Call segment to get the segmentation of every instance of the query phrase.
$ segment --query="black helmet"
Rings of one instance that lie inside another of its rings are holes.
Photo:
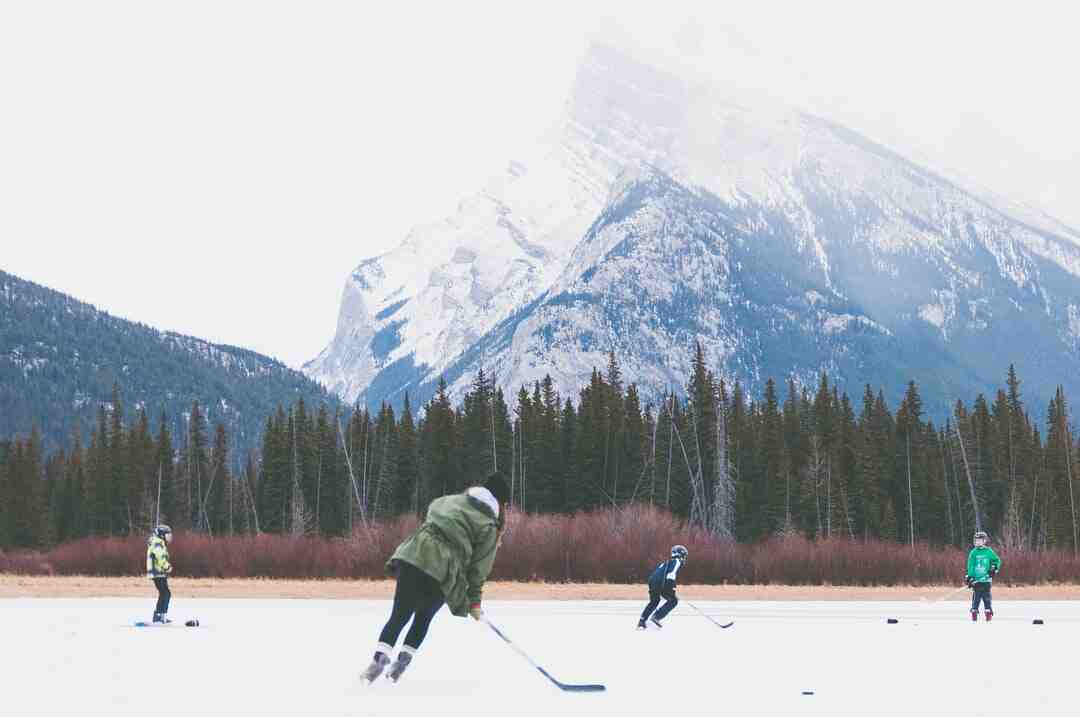
[[[157,537],[167,541],[171,539],[172,531],[169,526],[164,524],[160,524],[155,528],[154,533]]]
[[[682,545],[674,545],[671,550],[671,557],[680,559],[685,561],[688,556],[688,552],[686,547]]]
[[[504,505],[508,503],[510,499],[510,490],[501,472],[495,471],[488,476],[483,485],[496,499],[499,504]]]

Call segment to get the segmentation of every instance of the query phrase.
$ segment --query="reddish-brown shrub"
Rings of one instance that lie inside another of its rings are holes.
[[[893,585],[959,584],[965,570],[967,550],[918,544],[914,547],[890,542],[840,539],[812,540],[796,535],[779,536],[753,545],[720,540],[666,512],[641,504],[573,515],[511,514],[492,578],[524,581],[641,583],[655,565],[669,554],[671,544],[686,544],[691,556],[681,576],[684,582],[700,584]],[[177,574],[190,577],[327,578],[373,579],[385,576],[384,563],[397,545],[416,528],[417,520],[410,516],[360,526],[349,538],[296,537],[275,535],[216,537],[188,533],[178,535],[171,549]],[[142,573],[145,563],[145,537],[86,538],[43,552],[0,552],[0,573],[121,576]],[[1007,585],[1076,581],[1080,573],[1080,558],[1065,552],[999,551],[1005,564],[1000,580]]]

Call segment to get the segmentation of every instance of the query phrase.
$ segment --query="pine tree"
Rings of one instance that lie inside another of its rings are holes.
[[[492,401],[495,447],[497,461],[493,461],[492,468],[501,467],[508,475],[509,471],[505,468],[511,465],[512,459],[513,429],[510,418],[510,409],[506,402],[504,394],[500,387],[493,391]],[[487,474],[478,479],[477,483],[482,483],[487,478]]]
[[[626,487],[626,499],[640,501],[644,498],[646,471],[648,439],[647,427],[642,411],[636,384],[632,383],[627,387],[624,402],[624,422],[622,452],[619,461],[622,482]],[[549,430],[545,425],[545,433]]]
[[[395,513],[400,514],[410,513],[419,514],[421,508],[420,504],[417,445],[417,437],[408,395],[406,393],[397,432],[397,491],[395,497]]]
[[[460,469],[454,464],[458,453],[456,443],[455,414],[448,395],[446,381],[440,377],[435,395],[427,406],[421,437],[423,461],[422,466],[422,490],[419,503],[421,513],[434,498],[456,492],[464,488]]]
[[[341,412],[339,408],[332,419],[325,404],[320,407],[316,422],[317,468],[316,502],[315,513],[319,529],[324,535],[337,536],[346,534],[348,527],[348,511],[354,499],[351,485],[348,478],[348,467],[339,435]]]
[[[763,438],[761,463],[764,469],[762,473],[764,480],[760,529],[762,535],[774,534],[789,527],[787,510],[789,481],[788,481],[790,461],[786,452],[783,437],[783,422],[779,406],[775,383],[770,379],[766,383],[763,401]]]
[[[509,473],[510,479],[511,494],[522,510],[527,510],[530,496],[526,495],[526,483],[534,467],[533,462],[536,456],[535,443],[536,428],[532,400],[525,387],[521,386],[517,395],[517,403],[514,410],[516,418],[514,422],[515,432],[513,458]]]
[[[697,340],[691,366],[691,375],[687,389],[690,430],[686,447],[690,454],[691,515],[698,524],[710,527],[708,517],[714,491],[714,470],[716,455],[715,437],[716,429],[716,388],[714,378],[707,368],[704,352],[701,342]]]
[[[108,446],[109,450],[109,475],[108,480],[111,486],[109,512],[110,533],[114,535],[127,535],[131,529],[130,521],[133,509],[129,501],[128,465],[126,459],[125,432],[123,422],[123,406],[120,398],[118,386],[114,385],[110,413]]]
[[[235,497],[233,493],[232,478],[229,468],[229,450],[227,434],[223,425],[218,423],[215,429],[215,434],[210,463],[210,477],[204,502],[210,532],[215,535],[235,534],[233,519],[234,515]]]
[[[184,460],[185,460],[185,481],[187,490],[185,510],[185,525],[196,531],[206,532],[209,527],[204,507],[205,503],[205,493],[210,480],[207,456],[207,445],[206,422],[199,404],[197,400],[193,404],[188,420]]]
[[[41,513],[43,507],[39,492],[43,474],[43,464],[40,432],[35,424],[28,439],[24,441],[17,441],[12,469],[9,475],[10,518],[10,532],[12,546],[27,548],[39,544],[42,532]]]
[[[261,530],[265,532],[279,533],[286,529],[286,507],[289,493],[288,486],[289,474],[288,445],[285,433],[287,420],[283,408],[279,406],[275,415],[268,418],[263,436],[263,444],[259,471],[257,507]]]
[[[154,447],[149,425],[149,420],[144,409],[140,407],[136,412],[135,423],[128,431],[124,446],[125,452],[125,467],[129,533],[145,534],[149,532],[152,520],[153,496],[147,489],[155,483],[150,478],[151,473],[156,477],[156,471],[152,469]]]
[[[58,543],[66,542],[86,535],[85,512],[84,498],[85,494],[85,475],[83,467],[83,448],[79,432],[77,429],[73,435],[71,448],[64,467],[63,490],[56,525],[56,539]]]
[[[155,447],[154,472],[154,512],[150,519],[150,523],[163,523],[171,525],[178,516],[178,509],[175,486],[175,458],[171,435],[166,416],[163,411],[160,418],[158,433]]]
[[[491,384],[481,367],[473,382],[470,390],[464,397],[464,413],[462,429],[462,439],[464,478],[464,485],[480,485],[497,466],[498,450],[498,441],[493,432],[495,428],[493,413],[494,394]]]
[[[610,351],[608,359],[608,364],[603,383],[603,409],[604,429],[603,464],[600,480],[606,500],[615,505],[628,497],[633,488],[623,485],[620,462],[623,457],[626,419],[623,401],[623,386],[621,370],[614,352]]]
[[[736,538],[743,542],[757,539],[760,521],[758,516],[759,506],[755,501],[757,487],[760,480],[757,459],[758,453],[757,440],[759,436],[757,432],[757,419],[755,407],[747,404],[746,398],[740,382],[736,381],[732,391],[729,432],[732,438],[732,453],[736,474]]]
[[[894,463],[897,469],[894,486],[898,486],[894,494],[895,504],[903,507],[906,520],[898,520],[898,534],[902,540],[913,544],[919,524],[915,516],[925,514],[928,501],[926,487],[926,467],[923,458],[925,454],[924,427],[922,420],[922,402],[916,383],[911,380],[896,415],[896,436],[894,454]]]
[[[89,451],[89,472],[88,501],[89,505],[88,516],[89,533],[95,535],[111,535],[113,531],[112,514],[113,493],[112,474],[110,459],[108,421],[104,405],[99,405],[96,426],[91,435]]]
[[[44,480],[41,484],[41,490],[38,504],[42,512],[39,524],[40,528],[37,538],[38,545],[54,546],[58,540],[60,516],[64,497],[64,482],[67,459],[63,448],[45,460],[44,471]]]
[[[398,435],[395,417],[392,407],[384,402],[381,407],[375,431],[376,441],[376,481],[371,506],[371,515],[377,518],[392,516],[398,489],[397,481]]]
[[[557,502],[563,512],[572,513],[584,508],[584,494],[576,461],[578,453],[577,443],[580,438],[576,410],[568,397],[563,405],[560,422],[560,434],[559,445],[561,474],[558,486]]]

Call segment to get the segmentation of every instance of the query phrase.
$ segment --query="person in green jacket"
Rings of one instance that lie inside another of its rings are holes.
[[[505,479],[497,472],[489,476],[483,485],[469,488],[464,493],[437,498],[429,506],[426,517],[415,533],[399,546],[388,561],[387,568],[396,574],[397,581],[391,614],[382,631],[371,663],[361,677],[370,684],[389,666],[388,678],[396,683],[412,660],[425,637],[432,619],[445,603],[454,616],[482,619],[481,599],[483,586],[492,568],[504,525],[509,492]],[[412,624],[394,663],[390,667],[390,658],[400,633],[411,618]]]
[[[976,623],[978,619],[978,609],[980,602],[985,606],[985,619],[991,622],[993,615],[991,593],[992,579],[1000,570],[1002,562],[998,555],[988,546],[988,536],[986,532],[980,530],[974,534],[974,546],[968,556],[965,582],[973,591],[973,597],[971,611],[971,620]]]
[[[153,618],[153,623],[162,623],[167,624],[171,622],[167,617],[171,597],[171,593],[168,587],[168,576],[172,571],[172,566],[169,558],[168,545],[172,538],[172,532],[170,527],[166,525],[158,525],[148,540],[146,563],[147,577],[153,581],[158,593],[158,597]]]

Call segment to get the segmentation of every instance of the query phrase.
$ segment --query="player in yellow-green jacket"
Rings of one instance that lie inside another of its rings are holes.
[[[148,542],[146,562],[147,575],[153,582],[158,592],[158,598],[153,618],[153,623],[168,623],[172,622],[166,617],[168,611],[171,595],[168,586],[168,576],[173,570],[169,559],[168,544],[172,538],[172,532],[170,527],[166,525],[159,525],[155,529]]]

